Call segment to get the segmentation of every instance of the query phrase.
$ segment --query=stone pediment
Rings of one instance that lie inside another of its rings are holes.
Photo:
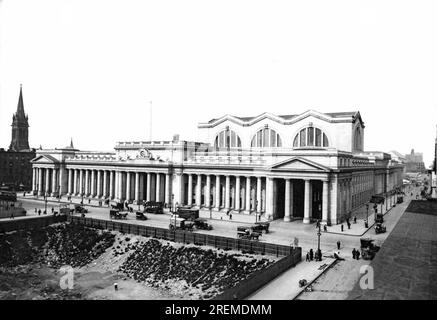
[[[271,166],[271,171],[303,171],[330,172],[329,168],[312,161],[298,157],[285,160]]]
[[[60,162],[55,158],[49,155],[40,155],[29,161],[34,164],[42,163],[46,164],[48,163],[55,164]]]

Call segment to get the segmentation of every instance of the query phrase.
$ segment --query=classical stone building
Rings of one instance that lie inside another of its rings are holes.
[[[82,196],[97,199],[112,199],[137,203],[147,200],[163,201],[170,206],[183,205],[194,205],[202,209],[247,214],[259,214],[268,219],[303,220],[306,224],[319,218],[324,223],[339,223],[355,209],[367,202],[372,195],[384,193],[402,185],[403,165],[391,159],[389,153],[364,151],[364,125],[359,112],[322,113],[312,110],[300,114],[279,116],[267,112],[256,117],[238,117],[227,115],[198,125],[200,142],[180,141],[177,137],[170,141],[118,142],[113,153],[80,151],[71,146],[67,148],[51,150],[38,150],[33,162],[33,191],[40,194]]]
[[[12,128],[12,136],[10,145],[8,150],[0,149],[0,185],[6,185],[16,189],[21,189],[30,190],[32,182],[32,166],[30,162],[35,156],[35,150],[29,148],[28,137],[28,130],[29,126],[28,122],[28,118],[24,111],[24,105],[23,100],[22,89],[20,86],[20,90],[16,114],[13,115]]]

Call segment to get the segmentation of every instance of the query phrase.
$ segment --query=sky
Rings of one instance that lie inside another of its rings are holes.
[[[432,164],[437,119],[437,1],[413,0],[320,1],[200,0],[123,0],[0,0],[0,147],[7,148],[10,144],[12,115],[17,107],[20,83],[23,87],[24,108],[29,117],[29,140],[31,147],[58,148],[68,145],[72,136],[75,147],[84,150],[112,151],[117,141],[149,141],[151,131],[153,140],[171,140],[174,133],[180,134],[181,139],[197,140],[197,124],[228,114],[239,116],[255,116],[264,112],[276,114],[298,114],[310,109],[325,112],[360,111],[365,124],[365,150],[398,151],[402,153],[423,152],[426,167]],[[152,105],[152,131],[149,126]]]

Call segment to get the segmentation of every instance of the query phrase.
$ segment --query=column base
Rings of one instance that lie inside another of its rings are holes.
[[[304,217],[303,220],[304,225],[305,224],[309,224],[311,220],[310,219],[309,217]]]
[[[284,216],[284,217],[283,221],[286,222],[290,222],[291,220],[290,216]]]

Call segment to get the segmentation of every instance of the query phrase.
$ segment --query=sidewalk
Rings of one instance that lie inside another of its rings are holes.
[[[375,215],[373,209],[373,207],[369,206],[368,224],[368,228],[365,228],[364,222],[367,216],[367,211],[365,205],[364,205],[352,212],[350,221],[351,225],[351,229],[348,229],[346,222],[342,224],[335,225],[327,227],[327,233],[338,234],[352,236],[363,236],[368,230],[372,229],[375,223]],[[382,207],[384,216],[391,211],[391,209],[399,204],[394,204],[394,199],[390,206],[390,200],[388,200],[387,210],[385,203]],[[412,198],[411,195],[404,195],[404,203],[414,199],[416,194],[414,193]],[[353,217],[357,216],[357,221],[355,224],[353,221]],[[379,213],[382,205],[378,205],[378,211]],[[343,231],[341,231],[341,225],[343,225]]]
[[[309,285],[333,265],[336,259],[323,257],[323,261],[317,262],[316,261],[308,262],[303,261],[299,263],[294,267],[289,269],[261,288],[247,298],[247,300],[292,300],[300,294],[306,287],[299,287],[299,280],[303,279],[307,280],[307,286]]]

